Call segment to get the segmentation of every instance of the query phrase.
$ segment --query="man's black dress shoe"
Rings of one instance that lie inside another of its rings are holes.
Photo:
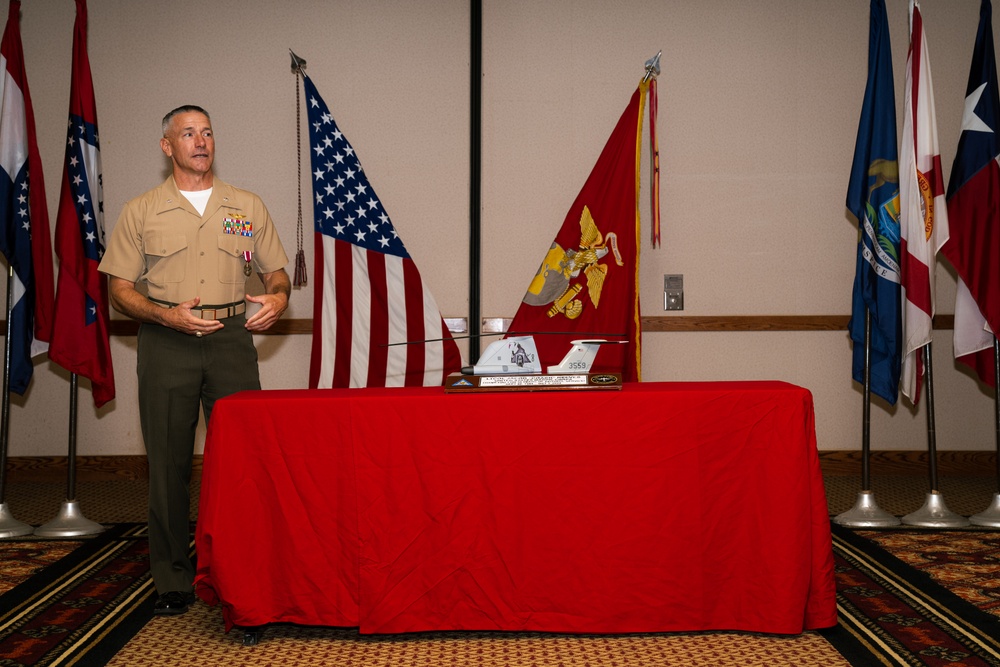
[[[176,615],[185,613],[190,605],[194,603],[195,597],[194,592],[186,592],[172,591],[159,595],[154,607],[154,614],[159,615]]]

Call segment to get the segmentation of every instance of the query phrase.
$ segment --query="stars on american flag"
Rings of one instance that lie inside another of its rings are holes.
[[[99,162],[99,140],[96,126],[86,122],[79,116],[71,116],[68,126],[67,153],[66,162],[70,188],[80,226],[83,249],[87,258],[99,262],[105,252],[105,238],[103,226],[103,204],[102,181]],[[96,193],[91,191],[91,187],[96,187]],[[96,172],[96,179],[91,180]]]
[[[314,218],[317,229],[327,235],[373,251],[404,257],[409,256],[379,199],[370,185],[353,148],[339,128],[324,102],[315,89],[307,85],[308,106],[314,199]]]

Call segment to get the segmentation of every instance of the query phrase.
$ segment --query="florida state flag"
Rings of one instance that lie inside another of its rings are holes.
[[[533,334],[542,368],[559,363],[568,351],[572,340],[583,338],[604,338],[628,344],[602,346],[590,371],[620,373],[625,382],[640,382],[641,330],[638,285],[640,217],[638,203],[643,113],[649,82],[640,83],[605,146],[534,277],[508,330],[509,335]]]

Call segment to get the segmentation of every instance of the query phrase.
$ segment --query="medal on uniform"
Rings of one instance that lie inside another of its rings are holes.
[[[252,238],[253,236],[253,226],[252,221],[247,220],[242,214],[235,213],[231,215],[223,218],[223,233],[228,234],[232,234]],[[253,271],[251,263],[253,252],[248,250],[242,252],[245,262],[243,269],[244,276],[250,277]]]

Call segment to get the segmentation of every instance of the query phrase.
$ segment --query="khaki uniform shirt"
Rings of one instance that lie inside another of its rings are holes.
[[[251,261],[259,273],[268,273],[284,268],[288,260],[268,211],[259,196],[214,178],[213,190],[203,215],[199,215],[193,206],[180,192],[171,175],[163,184],[128,202],[120,215],[99,268],[100,272],[136,283],[146,282],[150,298],[177,304],[201,296],[201,306],[222,305],[244,300],[247,276],[245,252],[252,252]]]

